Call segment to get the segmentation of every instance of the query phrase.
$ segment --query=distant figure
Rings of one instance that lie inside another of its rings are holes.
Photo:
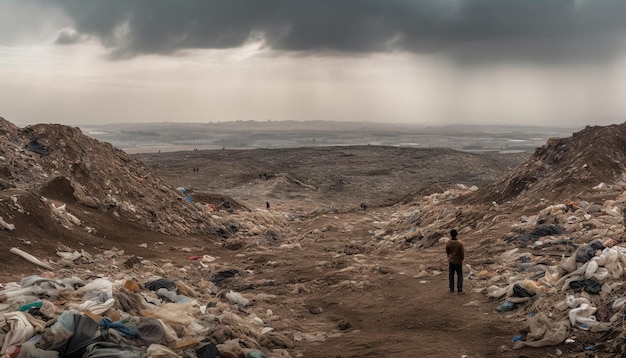
[[[266,209],[269,210],[270,210],[270,203],[268,202],[266,202]]]
[[[462,267],[465,255],[464,243],[456,238],[458,233],[456,229],[452,229],[450,232],[451,239],[446,244],[446,252],[449,264],[449,289],[452,294],[454,291],[454,275],[457,274],[457,288],[458,294],[463,294],[463,274]]]
[[[361,203],[360,206],[360,208],[364,211],[366,210],[367,206],[365,203]]]

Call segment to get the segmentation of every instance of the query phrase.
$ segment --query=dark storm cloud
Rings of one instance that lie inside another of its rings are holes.
[[[74,20],[77,33],[98,38],[115,56],[130,57],[142,54],[169,54],[181,49],[238,47],[252,38],[263,38],[267,46],[279,50],[312,52],[329,51],[365,53],[398,50],[444,54],[477,62],[497,60],[547,61],[608,59],[617,52],[626,32],[626,1],[620,0],[298,0],[39,0],[60,7]]]

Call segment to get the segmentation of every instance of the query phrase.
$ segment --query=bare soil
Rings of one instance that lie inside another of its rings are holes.
[[[496,180],[527,158],[528,154],[500,155],[478,155],[442,149],[419,150],[385,147],[335,147],[329,148],[272,150],[204,151],[177,153],[142,154],[135,156],[173,184],[186,187],[194,196],[205,191],[227,194],[254,210],[264,210],[266,201],[270,203],[272,213],[299,213],[301,220],[291,222],[291,232],[310,232],[314,239],[303,241],[302,248],[291,255],[264,252],[262,258],[248,264],[260,275],[276,283],[263,289],[277,295],[276,305],[297,315],[304,327],[312,328],[330,324],[344,333],[320,342],[297,342],[292,350],[304,357],[519,357],[521,353],[529,357],[545,357],[553,348],[502,352],[500,348],[509,346],[519,327],[516,321],[493,311],[499,303],[472,291],[472,281],[465,279],[465,295],[450,294],[448,286],[446,257],[440,245],[428,249],[376,250],[371,246],[373,223],[387,220],[399,210],[398,205],[416,195],[426,195],[456,184],[483,186]],[[486,259],[478,244],[478,238],[463,237],[468,251],[468,264]],[[441,271],[440,276],[417,278],[419,264],[425,264],[428,269]],[[368,269],[361,271],[353,268],[354,261],[366,261]],[[247,264],[232,256],[234,266]],[[274,261],[281,262],[275,268],[263,264]],[[366,210],[360,210],[359,203],[366,203]],[[294,287],[305,295],[294,293]]]
[[[229,209],[242,204],[241,210],[264,211],[270,203],[269,215],[294,215],[298,219],[289,221],[288,233],[306,237],[294,250],[256,250],[251,242],[241,250],[225,249],[223,237],[205,235],[189,235],[177,237],[156,233],[140,225],[122,223],[112,215],[76,203],[65,186],[45,189],[48,199],[66,203],[70,211],[78,213],[85,224],[98,229],[98,235],[70,232],[43,213],[38,214],[40,198],[36,194],[20,203],[36,220],[15,216],[15,226],[30,229],[12,232],[7,245],[22,247],[40,258],[51,258],[58,243],[97,252],[115,247],[142,258],[188,265],[188,254],[176,249],[182,246],[218,257],[225,268],[234,267],[263,278],[263,292],[276,295],[272,308],[277,315],[295,317],[303,332],[325,330],[331,335],[323,340],[297,339],[289,350],[294,357],[535,357],[547,357],[555,348],[508,350],[512,337],[517,334],[518,324],[513,317],[493,312],[498,303],[472,291],[473,282],[466,279],[464,295],[449,294],[446,258],[441,246],[400,250],[378,248],[372,245],[372,232],[379,227],[374,223],[385,221],[403,210],[402,203],[415,196],[430,194],[458,184],[483,186],[491,183],[526,159],[527,155],[477,155],[444,149],[420,150],[380,147],[337,147],[309,149],[197,151],[135,155],[151,170],[174,186],[187,188],[191,196],[218,206],[229,200]],[[3,281],[31,274],[37,268],[4,251],[1,265]],[[460,237],[467,245],[467,263],[483,262],[487,255],[478,244],[480,237]],[[244,273],[242,280],[232,280],[231,288],[244,293],[254,291],[258,286],[248,284]],[[417,277],[419,264],[440,272],[439,276]],[[150,243],[147,248],[138,248],[141,243]],[[367,205],[366,211],[360,208],[361,202]],[[283,240],[289,242],[289,234]]]

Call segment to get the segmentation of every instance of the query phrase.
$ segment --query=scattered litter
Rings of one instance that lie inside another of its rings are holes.
[[[182,274],[178,280],[166,277],[154,278],[154,272],[168,273],[168,271],[147,262],[142,265],[142,270],[150,279],[138,282],[137,273],[118,272],[109,277],[93,277],[91,270],[96,260],[84,261],[84,270],[79,258],[88,259],[90,255],[64,248],[56,253],[73,264],[74,270],[49,271],[44,275],[27,276],[18,282],[3,285],[0,295],[0,331],[2,333],[1,357],[14,357],[21,351],[20,356],[49,358],[66,357],[152,357],[211,356],[279,357],[290,358],[284,349],[293,346],[293,340],[271,327],[272,321],[283,320],[260,302],[270,302],[260,293],[254,306],[251,299],[232,289],[225,293],[206,285],[208,281],[184,280],[186,275],[172,266],[169,274]],[[217,271],[213,276],[213,281],[225,286],[240,273],[237,269]],[[17,248],[13,252],[39,265],[47,265]],[[119,257],[123,252],[114,248],[99,255]],[[314,339],[322,342],[327,334],[320,332]],[[86,280],[75,276],[82,273]]]
[[[52,266],[42,261],[30,254],[20,249],[14,247],[10,249],[10,252],[19,256],[32,263],[36,265],[44,268],[48,270],[53,270]]]
[[[0,215],[0,227],[2,227],[4,229],[11,231],[15,229],[15,225],[13,224],[11,224],[7,223]]]

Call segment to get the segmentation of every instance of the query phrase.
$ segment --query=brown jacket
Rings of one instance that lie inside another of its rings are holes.
[[[456,265],[462,265],[464,259],[465,253],[464,245],[462,241],[458,240],[454,240],[450,239],[446,244],[446,252],[448,257],[448,261]]]

